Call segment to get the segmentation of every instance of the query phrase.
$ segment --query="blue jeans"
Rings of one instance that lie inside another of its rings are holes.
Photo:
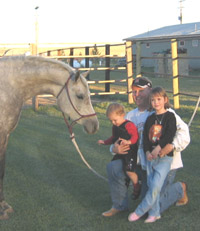
[[[151,161],[147,161],[147,176],[148,174],[147,180],[148,190],[144,198],[135,211],[137,215],[141,216],[148,212],[149,216],[160,216],[160,194],[162,187],[169,172],[173,158],[173,157],[166,156],[162,158],[158,157],[157,159]]]
[[[160,213],[162,213],[172,205],[182,198],[183,196],[183,189],[181,183],[182,182],[178,182],[174,183],[174,181],[176,174],[177,169],[174,169],[169,172],[166,178],[162,188],[161,190],[160,197]]]
[[[112,207],[119,210],[126,210],[129,208],[128,197],[128,189],[126,183],[126,176],[123,170],[123,167],[122,160],[118,159],[120,160],[115,160],[108,163],[107,166],[107,172],[110,191],[112,203]],[[146,193],[147,189],[146,178],[146,171],[142,170],[140,166],[137,166],[136,171],[140,180],[142,181],[142,185],[141,196],[144,197]]]
[[[107,164],[107,172],[109,184],[112,203],[112,207],[120,210],[124,210],[128,209],[129,205],[128,204],[128,192],[127,187],[125,183],[125,179],[126,177],[124,173],[123,168],[122,161],[120,160],[114,160],[116,161],[112,161]],[[171,170],[168,174],[163,185],[160,196],[160,214],[164,211],[177,201],[183,197],[183,190],[180,182],[173,183],[176,174],[176,170]],[[147,191],[146,175],[146,171],[142,170],[140,166],[137,166],[136,172],[137,172],[139,179],[141,179],[142,183],[142,189],[141,196],[143,199]]]
[[[108,179],[110,190],[112,202],[112,207],[119,210],[127,210],[128,208],[128,192],[126,184],[126,176],[123,170],[122,160],[118,159],[120,160],[115,160],[108,163],[107,167],[107,171]]]

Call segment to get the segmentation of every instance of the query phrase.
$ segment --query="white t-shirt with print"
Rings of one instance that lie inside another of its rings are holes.
[[[141,165],[142,169],[146,170],[146,155],[144,154],[143,145],[143,133],[144,125],[146,121],[146,120],[150,114],[152,114],[153,113],[147,110],[143,111],[139,111],[138,108],[137,108],[127,113],[126,118],[127,119],[133,122],[136,126],[138,130],[139,137],[137,157],[137,164]]]

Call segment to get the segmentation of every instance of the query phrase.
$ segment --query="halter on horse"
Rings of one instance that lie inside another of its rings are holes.
[[[66,90],[69,101],[74,110],[80,117],[72,121],[71,123],[71,125],[68,121],[65,116],[63,112],[62,113],[66,124],[70,133],[71,140],[73,138],[72,134],[73,134],[72,128],[76,123],[78,121],[83,118],[91,117],[92,116],[96,116],[96,113],[89,114],[87,115],[83,115],[77,110],[72,101],[70,96],[68,86],[69,82],[72,77],[72,75],[71,73],[67,81],[62,88],[58,94],[56,98],[58,98],[64,89]]]

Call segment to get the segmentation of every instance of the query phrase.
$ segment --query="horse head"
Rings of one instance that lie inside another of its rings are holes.
[[[61,90],[57,97],[57,103],[63,113],[73,121],[72,123],[76,122],[82,125],[83,125],[84,129],[87,133],[92,134],[96,132],[98,130],[99,126],[98,120],[95,112],[92,106],[90,96],[89,88],[87,82],[85,78],[87,76],[88,72],[82,73],[81,75],[79,71],[73,71],[68,78],[68,79],[64,86]]]

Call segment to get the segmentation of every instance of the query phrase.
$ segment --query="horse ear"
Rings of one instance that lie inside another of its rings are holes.
[[[80,72],[78,71],[76,71],[72,76],[72,80],[76,82],[78,80],[80,76]]]
[[[86,78],[90,72],[91,71],[88,71],[81,73],[82,76]]]

